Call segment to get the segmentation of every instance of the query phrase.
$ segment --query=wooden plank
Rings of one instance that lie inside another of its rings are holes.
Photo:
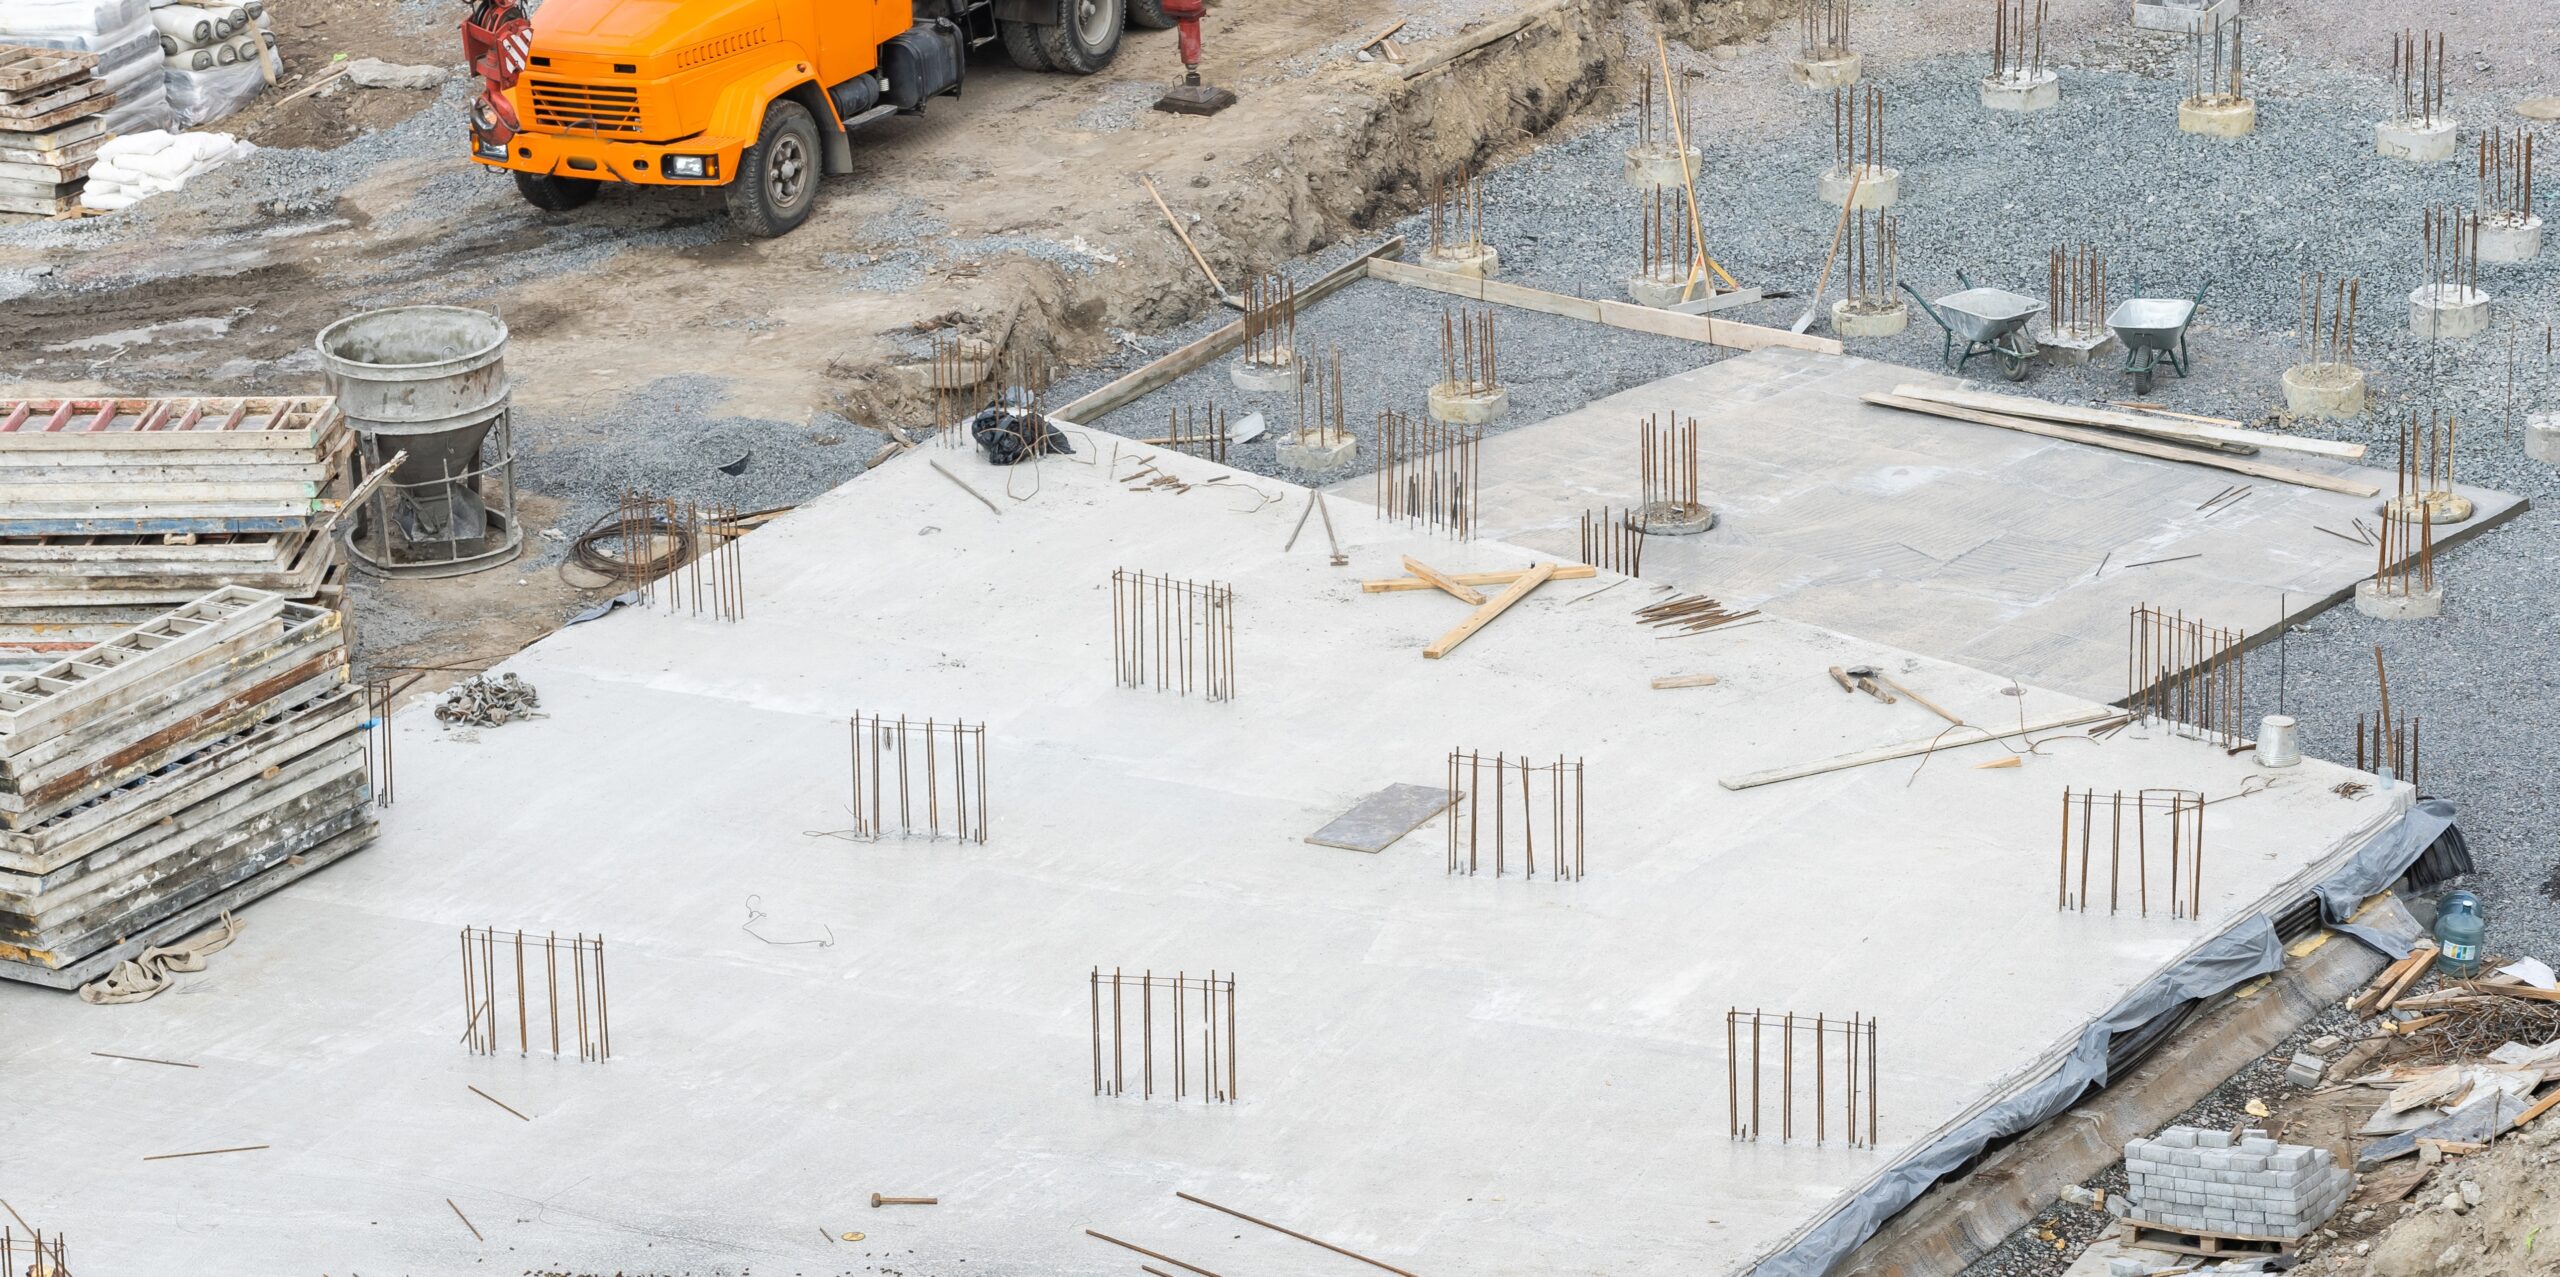
[[[2246,459],[2201,452],[2101,431],[2048,423],[1884,393],[1869,393],[1861,397],[1870,403],[2175,462],[2191,464],[2363,498],[2380,496],[2380,488],[2355,481]]]
[[[1239,319],[1050,413],[1052,423],[1084,426],[1242,345],[1244,327]],[[1400,255],[1405,241],[1398,235],[1336,268],[1296,293],[1296,305],[1306,308],[1366,275],[1370,262]]]
[[[1844,353],[1839,341],[1702,315],[1691,315],[1615,301],[1597,300],[1460,275],[1382,259],[1369,264],[1371,277],[1432,291],[1635,331],[1746,351],[1775,347],[1834,355]]]
[[[1473,606],[1481,606],[1487,601],[1483,594],[1470,586],[1452,579],[1410,556],[1403,556],[1401,561],[1407,571],[1449,594]]]
[[[2511,1124],[2511,1128],[2521,1128],[2560,1105],[2560,1088],[2556,1088],[2553,1092],[2536,1101],[2516,1117]]]
[[[2104,707],[2040,720],[2012,728],[1989,730],[1977,727],[1951,727],[1931,737],[1846,754],[1823,760],[1718,779],[1719,786],[1736,791],[1899,759],[1940,750],[2083,725],[2119,716],[2121,711]]]
[[[1472,33],[1464,33],[1457,44],[1433,53],[1403,71],[1402,78],[1408,82],[1442,69],[1501,40],[1516,34],[1535,23],[1560,14],[1573,6],[1572,0],[1565,0],[1515,14]]]
[[[116,101],[116,95],[105,90],[102,81],[91,81],[97,92],[35,114],[19,115],[0,107],[0,124],[14,132],[35,132],[47,130],[76,120],[101,114],[110,109]]]
[[[66,78],[92,72],[97,65],[97,55],[93,52],[54,49],[28,45],[0,44],[0,92],[18,93]]]
[[[1693,674],[1659,677],[1651,680],[1650,687],[1655,690],[1671,690],[1675,689],[1714,686],[1720,681],[1718,676],[1710,674]]]
[[[1946,387],[1922,383],[1909,383],[1895,386],[1893,394],[2041,420],[2111,429],[2206,445],[2228,445],[2304,453],[2346,460],[2360,460],[2367,452],[2364,444],[2303,438],[2251,429],[2211,425],[2190,425],[2106,409],[2096,409],[2021,396]]]
[[[1510,585],[1532,569],[1522,569],[1444,574],[1450,580],[1461,585],[1473,586],[1490,585]],[[1360,587],[1364,593],[1402,592],[1440,588],[1432,582],[1416,577],[1363,580]],[[1551,580],[1589,579],[1596,576],[1597,568],[1587,564],[1556,565]]]
[[[1548,563],[1537,566],[1521,576],[1501,593],[1487,602],[1458,626],[1424,648],[1423,654],[1426,659],[1440,659],[1534,590],[1555,576],[1559,565]]]

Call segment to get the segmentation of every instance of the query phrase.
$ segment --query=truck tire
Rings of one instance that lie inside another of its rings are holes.
[[[1104,69],[1114,59],[1123,29],[1124,0],[1046,0],[1054,6],[1057,24],[1034,28],[1042,51],[1053,70],[1078,75],[1092,75]]]
[[[1002,45],[1010,61],[1017,67],[1026,71],[1045,72],[1053,69],[1041,47],[1040,28],[1032,24],[999,19],[997,25]]]
[[[1146,29],[1161,30],[1175,27],[1177,22],[1165,14],[1162,0],[1126,0],[1126,21],[1128,25]]]
[[[567,212],[583,206],[595,198],[602,182],[595,180],[534,173],[518,170],[512,174],[521,196],[535,208],[548,212]]]
[[[805,107],[786,98],[769,103],[757,143],[743,153],[737,173],[725,192],[732,219],[747,235],[762,238],[778,237],[801,225],[813,208],[821,173],[818,132],[813,118]]]

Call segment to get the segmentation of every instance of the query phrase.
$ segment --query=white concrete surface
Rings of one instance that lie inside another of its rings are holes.
[[[2130,986],[2265,902],[2286,901],[2406,804],[2406,787],[2341,798],[2342,768],[2308,761],[2256,795],[2213,804],[2204,924],[2055,911],[2053,797],[2062,786],[2183,786],[2226,797],[2260,774],[2250,759],[2154,730],[2053,742],[2015,769],[1974,770],[1998,744],[1735,793],[1716,776],[1932,734],[1927,711],[1840,693],[1823,667],[1872,661],[1951,710],[1991,723],[2060,713],[2078,701],[1785,621],[1666,641],[1629,617],[1654,587],[1608,579],[1548,585],[1439,662],[1419,650],[1469,611],[1438,592],[1361,594],[1408,553],[1449,571],[1527,563],[1524,548],[1408,535],[1337,502],[1350,570],[1280,548],[1302,502],[1251,505],[1225,483],[1175,496],[1123,492],[1101,467],[1050,458],[1035,477],[939,452],[903,457],[746,539],[742,623],[626,611],[553,635],[506,665],[538,685],[548,718],[477,732],[439,731],[421,705],[398,716],[397,795],[379,844],[250,910],[239,942],[157,1001],[103,1009],[23,986],[0,986],[9,1203],[106,1273],[837,1272],[1072,1277],[1133,1272],[1137,1258],[1081,1235],[1090,1226],[1230,1275],[1349,1274],[1350,1261],[1175,1199],[1184,1189],[1428,1274],[1738,1273],[1887,1165],[2057,1054]],[[1445,876],[1437,821],[1377,856],[1316,848],[1300,839],[1386,782],[1436,783],[1453,745],[1587,759],[1589,878],[1578,884]],[[1727,1141],[1720,1016],[1732,1005],[1880,1016],[1881,1149]],[[1228,1107],[1092,1097],[1085,973],[1093,965],[1238,973],[1240,1103]],[[455,953],[463,924],[603,933],[609,941],[614,1059],[602,1064],[466,1054]],[[842,842],[846,715],[859,710],[987,721],[991,841]],[[1239,699],[1222,705],[1112,685],[1108,573],[1119,565],[1234,583]],[[997,517],[926,466],[930,457],[1003,503]],[[1717,672],[1714,688],[1658,694],[1654,675]],[[940,1207],[871,1210],[870,1193],[938,1195]],[[265,1151],[145,1163],[146,1155],[260,1144]],[[1206,478],[1221,467],[1160,451],[1159,467]],[[97,1058],[97,1050],[188,1062],[193,1070]]]
[[[1483,444],[1480,531],[1553,553],[1578,553],[1581,512],[1638,500],[1638,420],[1670,410],[1701,420],[1701,500],[1721,512],[1721,526],[1703,537],[1648,542],[1642,561],[1648,579],[2096,699],[2123,695],[2126,612],[2144,602],[2257,634],[2274,630],[2281,606],[2296,617],[2321,609],[2372,573],[2373,549],[2352,539],[2351,519],[2373,523],[2381,502],[1864,404],[1857,396],[1936,375],[1854,358],[1767,349],[1645,384],[1553,419],[1500,433]],[[2438,554],[2523,508],[2517,497],[2465,486],[2480,515],[2436,530]],[[2256,459],[2303,470],[2356,474],[2384,492],[2394,488],[2391,473],[2267,450]],[[2236,502],[2198,509],[2239,483],[2252,489]],[[1367,479],[1340,489],[1365,501]]]

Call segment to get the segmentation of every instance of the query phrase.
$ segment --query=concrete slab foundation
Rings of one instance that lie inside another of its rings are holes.
[[[1986,109],[2008,112],[2030,112],[2051,108],[2059,104],[2058,72],[2044,71],[2036,73],[1985,77],[1980,83],[1980,103]]]
[[[2487,262],[2510,263],[2528,261],[2539,255],[2543,240],[2543,219],[2536,215],[2528,215],[2521,219],[2483,219],[2478,227],[2477,248],[2479,259]]]
[[[2349,364],[2323,363],[2297,365],[2287,369],[2282,376],[2282,386],[2288,410],[2293,416],[2319,419],[2344,420],[2362,415],[2367,405],[2366,374]]]
[[[1856,178],[1856,209],[1879,209],[1891,207],[1898,202],[1900,172],[1891,166],[1866,166],[1863,178]],[[1818,195],[1824,203],[1837,207],[1849,198],[1854,175],[1851,167],[1833,167],[1823,171],[1818,177]]]
[[[1789,64],[1791,76],[1797,84],[1810,88],[1823,89],[1846,87],[1858,83],[1862,75],[1863,56],[1854,52],[1843,52],[1834,56],[1814,59],[1792,59]]]
[[[2451,158],[2455,149],[2457,121],[2439,117],[2431,122],[2419,119],[2384,120],[2376,125],[2377,152],[2384,157],[2419,162],[2439,162]]]
[[[2410,293],[2410,330],[2413,335],[2427,340],[2457,340],[2477,335],[2489,327],[2490,297],[2484,290],[2453,285],[2421,285]]]
[[[2180,131],[2207,136],[2235,137],[2247,135],[2255,131],[2257,110],[2253,99],[2217,100],[2188,99],[2180,103],[2178,119]]]

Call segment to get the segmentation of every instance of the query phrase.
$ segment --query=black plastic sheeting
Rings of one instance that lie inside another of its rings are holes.
[[[1826,1218],[1753,1267],[1748,1277],[1822,1277],[1893,1217],[1944,1178],[1960,1173],[1990,1148],[2056,1117],[2154,1048],[2197,1010],[2201,1001],[2283,968],[2285,941],[2272,918],[2259,913],[2244,920],[2141,987],[2083,1030],[2076,1045],[2050,1074],[1982,1110],[1929,1146],[1893,1165]],[[2471,862],[2448,801],[2421,797],[2398,821],[2381,831],[2312,891],[2311,901],[2326,924],[2395,958],[2406,956],[2407,946],[2394,936],[2347,921],[2366,899],[2404,877],[2432,883],[2469,871]]]

